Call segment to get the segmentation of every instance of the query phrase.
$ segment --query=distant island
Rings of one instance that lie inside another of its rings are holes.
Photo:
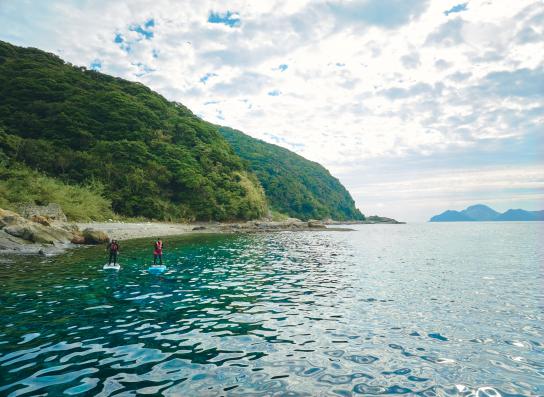
[[[510,209],[503,213],[498,212],[488,206],[481,204],[470,206],[461,211],[448,210],[438,215],[433,216],[430,220],[430,222],[470,222],[493,221],[544,221],[544,211],[528,211],[521,209]]]

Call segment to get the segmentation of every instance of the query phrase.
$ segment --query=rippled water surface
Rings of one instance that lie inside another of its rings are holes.
[[[355,232],[309,232],[238,236],[191,236],[165,239],[168,270],[163,276],[148,275],[145,264],[151,255],[148,239],[123,243],[120,273],[103,271],[104,247],[75,250],[59,258],[0,258],[0,396],[33,395],[53,396],[70,395],[115,396],[144,395],[186,396],[245,395],[376,395],[387,394],[454,395],[544,395],[544,352],[542,223],[482,223],[470,224],[360,225]]]

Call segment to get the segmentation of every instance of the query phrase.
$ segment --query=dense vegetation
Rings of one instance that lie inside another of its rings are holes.
[[[355,206],[352,198],[349,193],[339,181],[335,178],[320,164],[310,161],[286,149],[248,136],[239,131],[224,127],[220,127],[220,131],[240,157],[248,162],[249,168],[256,174],[264,189],[272,209],[302,219],[318,219],[331,218],[337,220],[364,220],[364,216]]]
[[[85,221],[106,219],[114,217],[111,208],[111,201],[103,197],[102,193],[103,187],[99,182],[95,181],[85,186],[69,185],[55,178],[49,177],[38,172],[31,170],[24,166],[12,167],[5,167],[0,164],[0,208],[18,211],[20,205],[24,202],[42,205],[53,203],[59,204],[69,219]]]
[[[266,210],[265,198],[258,181],[218,132],[217,127],[200,119],[179,103],[172,103],[143,85],[67,64],[56,56],[36,49],[16,47],[0,41],[0,158],[7,170],[1,173],[0,201],[12,206],[17,201],[48,201],[48,196],[35,187],[25,191],[23,182],[12,187],[12,182],[17,174],[30,186],[55,185],[60,189],[80,189],[86,199],[99,205],[110,202],[112,211],[127,216],[141,216],[154,219],[189,220],[206,220],[251,219],[263,215]],[[93,217],[80,212],[76,217]],[[58,195],[49,198],[59,201]]]

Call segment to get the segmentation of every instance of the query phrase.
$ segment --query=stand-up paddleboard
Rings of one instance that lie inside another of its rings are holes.
[[[120,270],[120,265],[118,264],[105,264],[103,267],[104,270],[116,270],[116,271]]]
[[[163,273],[166,269],[166,266],[162,265],[150,265],[148,268],[148,272],[152,274],[159,274]]]

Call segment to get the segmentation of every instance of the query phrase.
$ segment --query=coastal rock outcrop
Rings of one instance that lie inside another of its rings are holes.
[[[25,220],[23,222],[11,225],[4,228],[5,232],[15,237],[18,237],[34,243],[49,244],[54,244],[58,243],[63,244],[68,243],[73,237],[71,233],[61,228],[51,226],[47,226],[37,223],[29,222]]]
[[[108,236],[105,232],[97,230],[90,228],[86,228],[88,229],[83,230],[82,235],[86,244],[98,244],[105,243],[109,241],[109,237]]]
[[[81,244],[85,244],[85,238],[81,233],[74,235],[71,240],[72,245],[73,244],[77,244],[79,245]]]
[[[106,233],[90,229],[83,232],[80,232],[77,226],[60,222],[55,222],[53,219],[43,215],[31,214],[28,219],[12,211],[0,209],[0,252],[26,253],[31,254],[41,253],[44,254],[58,253],[72,244],[98,244],[109,241]]]
[[[0,229],[6,226],[12,225],[18,223],[22,218],[20,215],[12,211],[6,210],[0,208]]]

